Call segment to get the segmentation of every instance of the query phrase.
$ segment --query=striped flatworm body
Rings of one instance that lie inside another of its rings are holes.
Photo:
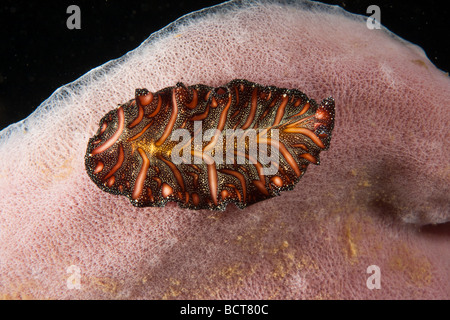
[[[182,82],[154,93],[138,88],[133,99],[105,115],[100,122],[98,132],[89,141],[85,158],[86,170],[93,181],[104,191],[127,196],[133,205],[141,207],[150,206],[163,206],[169,201],[177,201],[182,208],[223,210],[228,203],[234,203],[240,208],[279,195],[280,191],[293,189],[310,163],[319,164],[319,153],[329,148],[334,122],[334,98],[326,98],[319,104],[297,89],[289,89],[261,85],[244,80],[234,80],[225,85],[215,88],[201,84],[186,86]]]

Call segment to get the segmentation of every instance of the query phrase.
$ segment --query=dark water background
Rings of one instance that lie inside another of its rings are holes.
[[[169,0],[127,1],[121,0],[73,1],[39,1],[1,0],[0,8],[0,130],[7,126],[28,116],[40,103],[46,99],[59,87],[73,81],[90,70],[112,59],[117,58],[134,49],[152,33],[160,29],[184,14],[223,2],[212,0]],[[393,32],[411,42],[421,46],[435,65],[446,72],[450,71],[450,32],[449,13],[446,0],[411,1],[395,0],[387,1],[367,0],[329,1],[322,2],[339,5],[352,13],[365,14],[368,6],[374,4],[381,8],[381,23]],[[66,28],[67,7],[74,4],[81,8],[81,30],[70,30]]]

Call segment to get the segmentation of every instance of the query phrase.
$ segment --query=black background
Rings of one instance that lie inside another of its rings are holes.
[[[120,0],[96,1],[79,0],[65,1],[32,1],[2,0],[0,6],[0,62],[0,130],[10,124],[25,118],[60,86],[73,81],[93,68],[118,57],[135,48],[151,34],[183,15],[222,2],[213,0],[168,0],[158,1],[152,0],[136,2]],[[450,38],[449,15],[445,0],[432,0],[416,2],[396,0],[392,1],[372,0],[327,1],[322,2],[339,5],[352,13],[365,14],[368,6],[374,4],[380,7],[382,24],[398,35],[422,47],[432,62],[440,69],[448,72],[450,68],[450,53],[449,42]],[[81,10],[81,30],[68,30],[66,26],[67,15],[66,10],[70,4],[78,5]]]

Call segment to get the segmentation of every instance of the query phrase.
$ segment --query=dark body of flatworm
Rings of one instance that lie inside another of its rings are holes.
[[[89,140],[85,161],[87,172],[91,178],[102,190],[114,194],[127,196],[133,205],[141,207],[150,206],[162,207],[169,201],[177,201],[182,208],[223,210],[228,203],[234,203],[240,208],[279,195],[280,191],[293,189],[310,163],[319,164],[319,152],[328,149],[334,124],[334,100],[330,97],[318,104],[299,90],[264,86],[244,80],[234,80],[223,86],[215,88],[200,84],[187,87],[181,83],[152,93],[145,89],[137,89],[135,98],[102,117],[97,134]],[[261,158],[263,150],[271,161]],[[207,129],[218,129],[211,134]]]

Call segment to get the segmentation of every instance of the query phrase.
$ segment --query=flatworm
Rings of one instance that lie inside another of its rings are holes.
[[[89,140],[85,160],[86,169],[89,176],[102,190],[114,194],[127,196],[134,206],[143,207],[149,206],[162,207],[169,201],[177,201],[182,208],[224,210],[229,202],[241,208],[278,195],[284,190],[292,190],[304,173],[310,163],[319,164],[319,152],[329,148],[335,118],[334,99],[330,97],[318,104],[299,90],[264,86],[244,80],[238,79],[216,88],[200,84],[187,87],[180,83],[153,93],[145,89],[137,89],[133,99],[107,114],[101,119],[97,134]]]

